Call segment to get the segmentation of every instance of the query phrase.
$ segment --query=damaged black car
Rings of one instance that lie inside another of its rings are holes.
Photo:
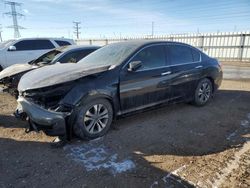
[[[28,73],[22,77],[18,86],[19,96],[18,100],[20,112],[24,113],[27,115],[31,128],[38,131],[42,130],[48,135],[57,136],[74,134],[81,138],[93,139],[104,135],[109,129],[113,120],[117,117],[125,114],[162,104],[167,104],[175,102],[191,102],[198,106],[203,106],[209,102],[213,94],[221,84],[222,78],[222,70],[218,61],[208,56],[199,50],[189,45],[175,42],[159,41],[131,41],[111,44],[99,49],[76,64],[57,64],[41,68]]]
[[[16,64],[8,67],[2,71],[0,73],[0,84],[4,84],[4,92],[7,92],[16,97],[18,96],[17,87],[18,84],[21,77],[26,73],[32,70],[40,68],[45,66],[52,65],[58,63],[76,63],[80,60],[86,56],[101,47],[97,46],[87,46],[68,45],[70,46],[66,46],[54,49],[44,54],[35,60],[31,61],[26,64]]]

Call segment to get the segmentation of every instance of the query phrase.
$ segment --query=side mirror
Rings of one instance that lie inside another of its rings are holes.
[[[133,61],[129,63],[128,71],[132,72],[135,71],[142,66],[142,62],[140,61]]]
[[[16,51],[16,47],[14,46],[10,46],[8,49],[8,51]]]

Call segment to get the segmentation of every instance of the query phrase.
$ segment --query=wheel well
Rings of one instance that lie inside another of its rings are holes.
[[[99,97],[105,99],[110,102],[111,105],[113,110],[113,119],[117,118],[116,117],[116,109],[114,105],[114,103],[112,99],[106,96],[101,96],[103,97]]]
[[[106,96],[101,96],[103,97],[99,97],[105,99],[109,101],[113,109],[113,115],[115,115],[115,109],[114,104],[111,98],[110,98]]]
[[[213,93],[214,91],[214,79],[211,77],[205,77],[211,81],[212,85]]]

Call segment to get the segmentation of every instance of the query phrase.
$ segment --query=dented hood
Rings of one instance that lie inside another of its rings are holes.
[[[80,64],[68,63],[66,64],[57,64],[40,68],[36,70],[31,71],[25,74],[21,79],[19,83],[18,88],[19,91],[23,91],[32,89],[36,89],[51,86],[78,79],[82,77],[97,73],[103,72],[109,69],[110,66],[101,66],[97,67],[92,65],[90,66],[86,64],[87,65]]]
[[[20,73],[28,71],[34,69],[38,68],[38,66],[36,66],[28,64],[14,64],[16,65],[11,65],[13,66],[8,67],[2,71],[0,73],[0,80],[4,78],[10,77]]]

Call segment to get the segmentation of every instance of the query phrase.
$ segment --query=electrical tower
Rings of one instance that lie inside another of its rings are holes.
[[[76,21],[72,22],[76,25],[74,26],[75,32],[74,32],[76,35],[77,39],[79,39],[80,31],[79,33],[80,27],[78,26],[82,23],[80,22],[74,22]]]
[[[19,3],[11,1],[5,1],[6,6],[7,5],[10,5],[11,9],[11,12],[7,12],[3,14],[6,15],[10,17],[12,17],[13,23],[13,25],[11,26],[6,27],[9,28],[13,28],[14,30],[14,38],[18,38],[21,37],[19,30],[20,29],[24,29],[24,27],[18,25],[18,23],[17,18],[19,17],[23,17],[24,15],[20,13],[19,14],[16,10],[16,7],[20,7],[21,5],[21,3]]]

